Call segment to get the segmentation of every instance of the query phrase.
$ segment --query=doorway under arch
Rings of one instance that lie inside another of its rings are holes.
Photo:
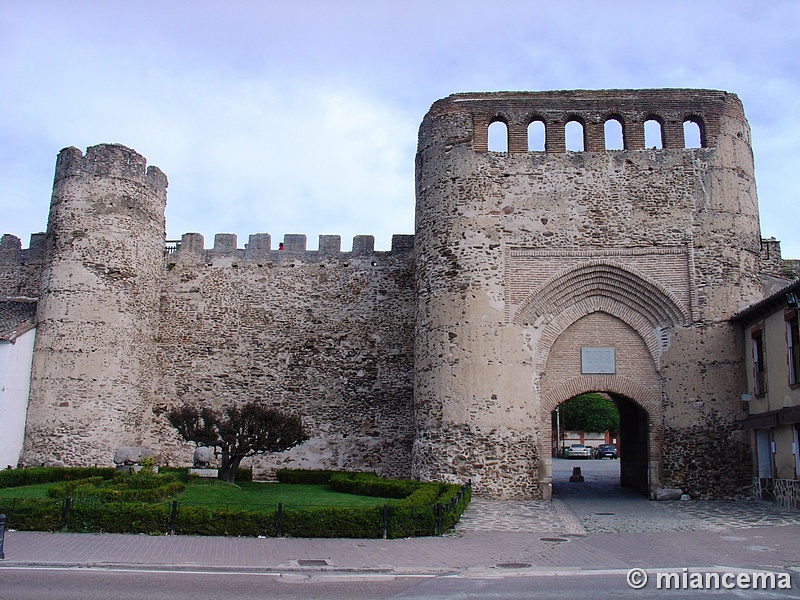
[[[636,402],[622,394],[600,390],[595,390],[608,398],[613,404],[619,416],[618,434],[611,437],[616,437],[616,445],[619,451],[619,485],[646,495],[650,493],[650,416],[646,410]],[[562,442],[558,433],[552,431],[553,439],[557,439],[557,457],[561,459]],[[589,445],[598,441],[582,439],[581,443]],[[554,411],[574,398],[574,396],[557,405]],[[567,422],[560,422],[562,426],[569,427]],[[608,443],[612,440],[606,439],[601,443]],[[552,477],[552,463],[549,470]],[[581,466],[578,462],[574,466]]]
[[[628,378],[617,375],[583,375],[564,381],[543,393],[541,405],[543,432],[539,466],[540,479],[544,498],[550,498],[552,494],[552,458],[551,443],[552,437],[551,414],[557,407],[571,398],[585,393],[598,392],[606,394],[614,403],[620,415],[620,485],[651,497],[660,486],[660,446],[657,441],[662,439],[662,411],[660,397],[653,390]]]

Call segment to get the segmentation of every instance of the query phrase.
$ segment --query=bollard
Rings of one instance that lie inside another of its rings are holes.
[[[170,520],[169,532],[172,536],[176,534],[177,515],[178,505],[178,500],[173,500],[172,502]]]
[[[276,516],[276,537],[283,537],[282,519],[283,515],[283,503],[278,503],[277,507]]]
[[[584,482],[584,477],[581,472],[581,467],[573,467],[572,474],[569,479],[570,482]]]
[[[382,535],[383,539],[387,539],[388,535],[388,505],[384,504],[382,510],[382,528],[383,530]]]
[[[6,514],[0,514],[0,560],[5,559],[4,552],[4,537],[6,522]]]
[[[62,513],[61,524],[61,528],[66,530],[67,526],[67,521],[71,507],[71,497],[67,496],[64,500]]]

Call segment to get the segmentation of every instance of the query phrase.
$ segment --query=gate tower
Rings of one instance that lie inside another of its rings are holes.
[[[761,297],[759,273],[760,232],[749,127],[737,96],[712,90],[661,89],[457,94],[435,102],[421,124],[416,162],[416,225],[417,291],[413,471],[420,479],[473,480],[478,495],[542,499],[550,497],[551,413],[561,402],[586,391],[606,392],[616,402],[622,418],[622,481],[655,495],[660,488],[676,487],[693,494],[730,494],[749,483],[748,446],[735,421],[744,415],[741,394],[745,387],[740,342],[729,319],[739,309]],[[488,152],[488,127],[501,121],[507,129],[507,151]],[[583,131],[583,151],[566,151],[565,125],[575,121]],[[615,120],[622,133],[623,149],[606,150],[606,122]],[[683,125],[690,121],[700,132],[701,148],[685,148]],[[544,128],[544,149],[528,150],[530,125]],[[645,122],[660,134],[645,148]]]

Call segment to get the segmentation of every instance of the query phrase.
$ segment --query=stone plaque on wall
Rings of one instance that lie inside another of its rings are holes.
[[[581,374],[611,374],[615,373],[615,349],[612,347],[585,347],[581,349]]]

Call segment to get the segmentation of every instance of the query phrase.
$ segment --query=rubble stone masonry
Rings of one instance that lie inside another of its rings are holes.
[[[320,236],[319,250],[307,251],[305,235],[285,235],[282,250],[273,249],[270,234],[253,234],[241,248],[234,234],[217,234],[211,248],[194,232],[165,245],[166,176],[133,150],[115,144],[64,150],[59,154],[47,234],[35,234],[26,250],[13,235],[0,241],[0,296],[38,298],[37,332],[23,464],[108,464],[116,447],[140,445],[154,449],[162,463],[188,464],[192,451],[168,424],[163,411],[183,402],[219,406],[255,400],[301,415],[312,438],[291,451],[252,460],[257,476],[269,478],[278,466],[372,470],[389,475],[451,481],[472,480],[478,495],[542,499],[550,497],[551,413],[559,404],[582,392],[606,392],[621,410],[623,481],[649,494],[674,486],[695,496],[733,494],[750,483],[749,452],[737,422],[743,418],[744,360],[739,333],[729,320],[736,311],[761,298],[761,270],[775,274],[781,264],[774,254],[763,260],[749,129],[737,96],[712,90],[610,90],[606,91],[458,94],[436,102],[422,121],[416,159],[416,235],[394,236],[391,252],[375,252],[372,236],[356,236],[352,251],[342,251],[339,236]],[[488,127],[499,120],[507,127],[508,151],[489,151]],[[622,128],[623,150],[605,149],[605,123],[613,119]],[[585,151],[566,151],[565,124],[580,123]],[[544,151],[528,150],[528,126],[535,122],[545,127]],[[700,130],[701,148],[685,148],[683,126],[690,121]],[[661,130],[655,147],[645,148],[645,121]],[[607,357],[601,367],[584,362],[581,351],[598,351]]]

